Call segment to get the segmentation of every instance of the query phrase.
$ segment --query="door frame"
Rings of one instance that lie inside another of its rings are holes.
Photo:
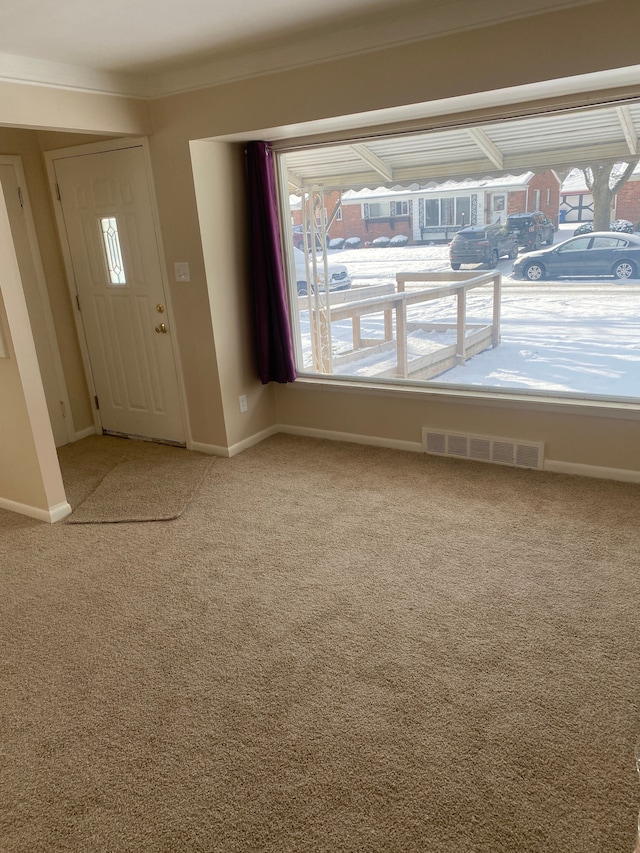
[[[102,434],[102,425],[99,409],[95,406],[96,394],[82,313],[79,309],[78,293],[67,232],[60,199],[57,190],[55,160],[103,153],[132,148],[141,148],[145,165],[145,175],[149,192],[151,211],[160,263],[161,285],[164,296],[167,316],[172,328],[176,328],[161,230],[157,199],[153,177],[149,143],[147,137],[132,137],[115,139],[52,150],[44,152],[48,180],[62,252],[74,318],[78,335],[84,370],[90,395],[90,401],[93,414],[95,433]],[[181,409],[180,413],[184,428],[186,446],[190,447],[192,443],[179,343],[176,335],[172,335],[172,348]]]
[[[21,155],[0,155],[0,164],[13,166],[21,193],[21,199],[24,216],[25,229],[35,271],[35,280],[48,340],[57,387],[57,394],[63,406],[63,418],[68,439],[70,443],[77,439],[69,396],[58,341],[45,274],[39,247],[38,239]]]

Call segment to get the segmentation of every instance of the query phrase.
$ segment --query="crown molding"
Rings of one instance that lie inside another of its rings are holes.
[[[325,27],[288,32],[274,39],[242,42],[217,52],[213,58],[203,58],[178,66],[153,64],[145,72],[103,71],[97,69],[4,54],[0,54],[0,81],[15,82],[81,91],[151,99],[207,88],[270,73],[274,73],[425,40],[532,16],[597,3],[601,0],[538,0],[533,9],[529,0],[510,0],[507,13],[502,0],[486,0],[481,5],[475,0],[436,0],[427,6],[420,0],[414,4],[388,9],[336,28]]]
[[[159,70],[148,79],[152,97],[161,97],[229,83],[269,73],[275,73],[426,40],[560,10],[594,4],[601,0],[538,0],[533,9],[529,0],[510,0],[507,13],[504,7],[504,0],[486,0],[481,4],[476,0],[442,0],[436,5],[420,1],[409,7],[402,7],[402,13],[394,9],[342,26],[338,29],[317,29],[254,44],[249,43],[218,54],[214,59],[179,69]]]
[[[0,53],[0,81],[36,85],[78,91],[124,96],[148,98],[153,93],[149,83],[144,77],[116,72],[106,72],[86,67],[40,60]]]

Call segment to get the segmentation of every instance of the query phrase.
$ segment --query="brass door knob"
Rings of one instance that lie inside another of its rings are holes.
[[[165,323],[162,323],[155,327],[155,329],[156,333],[161,334],[166,334],[168,330]]]

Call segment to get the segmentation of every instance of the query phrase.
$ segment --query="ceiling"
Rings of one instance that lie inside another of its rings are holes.
[[[3,0],[0,33],[0,79],[122,93],[150,97],[336,57],[536,14],[544,11],[584,5],[597,0],[537,0],[533,7],[530,0],[405,0],[239,0],[112,0],[108,3],[95,0],[66,0],[57,4],[47,0]]]

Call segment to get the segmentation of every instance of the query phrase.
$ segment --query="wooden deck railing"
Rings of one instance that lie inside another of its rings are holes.
[[[391,373],[383,370],[381,375],[391,375],[401,378],[408,378],[410,374],[420,374],[419,378],[427,378],[457,364],[462,364],[474,354],[490,346],[496,347],[500,340],[500,314],[501,274],[495,271],[479,273],[475,271],[446,271],[440,272],[401,273],[396,274],[396,292],[356,299],[356,289],[330,295],[328,306],[321,306],[316,298],[305,298],[306,308],[309,302],[314,368],[319,372],[331,374],[335,364],[346,359],[353,362],[374,352],[396,347],[396,365]],[[449,296],[456,297],[456,324],[408,322],[406,308]],[[408,350],[408,333],[418,331],[455,331],[455,346],[444,346],[440,353],[410,360]],[[490,324],[468,324],[467,319],[467,295],[470,290],[492,284],[493,288],[492,320]],[[352,350],[346,355],[336,356],[332,354],[330,325],[343,320],[350,320],[352,329]],[[361,319],[366,316],[380,313],[384,315],[384,334],[382,340],[363,339],[361,332]],[[430,287],[407,291],[405,286],[409,284],[427,283]],[[352,301],[343,302],[346,296]]]

